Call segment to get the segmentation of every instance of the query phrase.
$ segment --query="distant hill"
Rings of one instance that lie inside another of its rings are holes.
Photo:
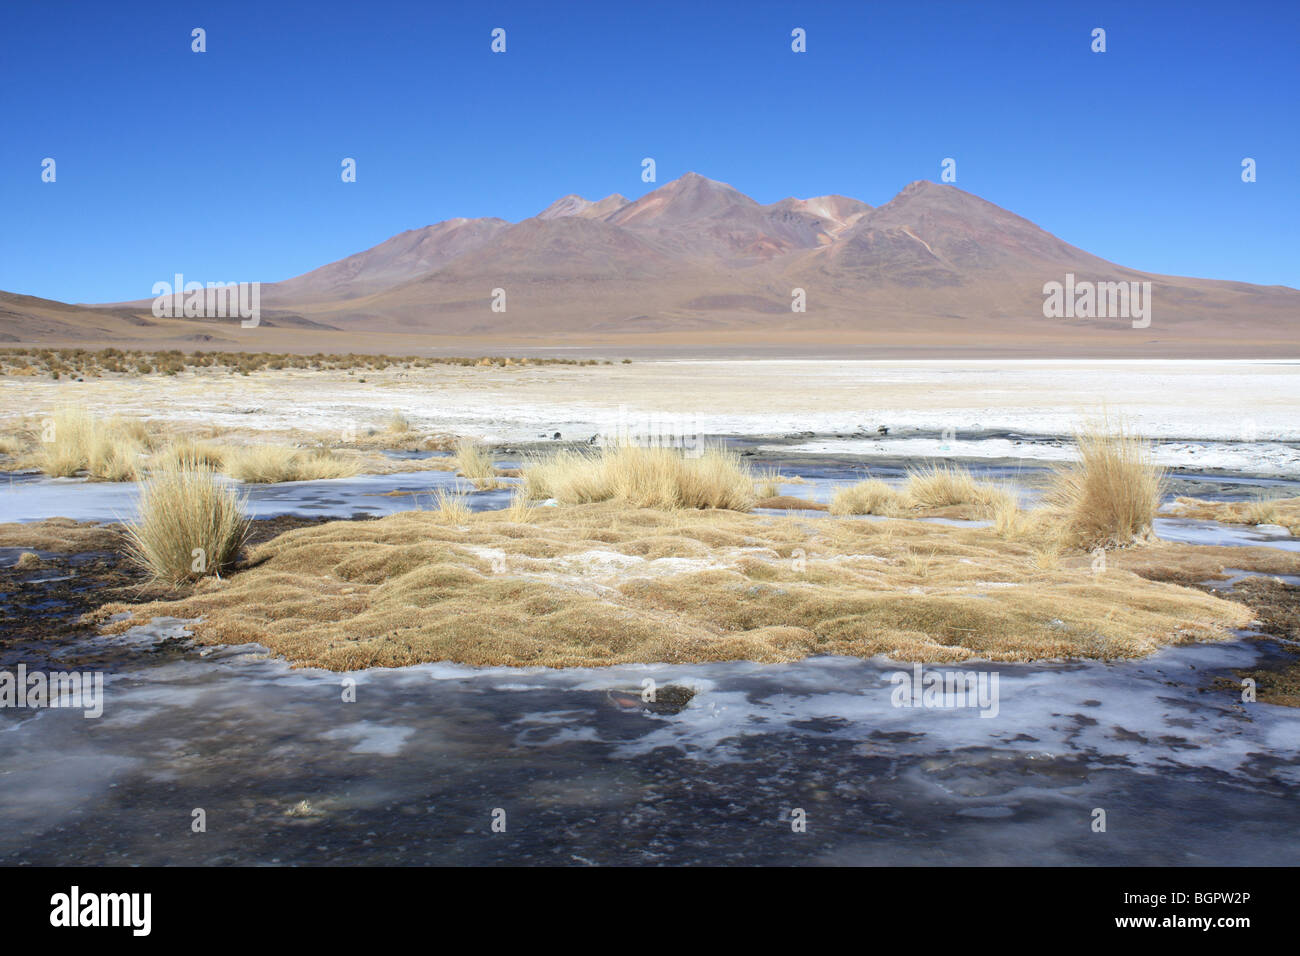
[[[263,329],[243,331],[232,321],[154,319],[145,301],[87,308],[0,293],[0,340],[15,342],[175,343],[212,341],[211,347],[305,351],[378,350],[409,340],[424,346],[478,342],[771,346],[813,343],[1027,355],[1300,356],[1300,291],[1288,287],[1155,275],[1109,262],[1065,242],[1019,216],[953,186],[914,181],[880,207],[836,195],[761,204],[723,183],[690,173],[631,202],[618,194],[594,202],[572,194],[559,199],[533,218],[514,224],[495,218],[450,220],[408,232],[302,275],[262,286]],[[1044,283],[1065,281],[1068,273],[1079,283],[1151,282],[1151,325],[1135,329],[1128,317],[1043,317]],[[804,290],[806,312],[791,311],[793,290]],[[505,312],[491,309],[495,289],[505,290]]]

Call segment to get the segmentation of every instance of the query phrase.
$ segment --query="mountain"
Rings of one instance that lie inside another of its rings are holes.
[[[444,342],[735,344],[839,343],[874,347],[963,350],[964,354],[1299,355],[1300,291],[1287,287],[1154,275],[1109,262],[1060,239],[1020,216],[953,186],[918,180],[878,208],[839,194],[761,204],[726,184],[690,172],[632,201],[617,194],[595,201],[568,194],[519,224],[493,218],[454,219],[399,234],[371,248],[294,278],[262,285],[263,310],[291,347],[316,352],[318,343],[351,338],[372,349],[381,337],[419,336],[423,347]],[[93,308],[75,322],[66,305],[54,302],[28,314],[0,300],[0,336],[22,342],[85,339],[201,340],[207,334],[238,343],[252,339],[216,321],[153,319],[146,301]],[[1151,324],[1135,327],[1129,317],[1044,318],[1044,283],[1065,282],[1068,274],[1078,282],[1151,284]],[[801,289],[807,311],[791,311]]]
[[[465,253],[481,247],[510,227],[507,221],[495,218],[477,219],[458,218],[401,233],[372,248],[291,279],[262,285],[263,302],[296,303],[348,299],[378,291],[417,275],[435,270]]]

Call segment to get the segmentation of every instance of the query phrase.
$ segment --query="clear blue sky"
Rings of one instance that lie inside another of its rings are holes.
[[[311,2],[7,3],[0,10],[0,288],[75,302],[147,298],[153,283],[180,271],[195,281],[268,281],[289,277],[378,243],[395,233],[460,215],[526,219],[563,194],[641,196],[640,160],[655,157],[661,184],[689,170],[730,183],[762,202],[836,192],[881,205],[912,179],[938,179],[943,157],[957,158],[958,186],[1025,216],[1073,244],[1139,270],[1300,286],[1300,2],[926,2],[561,3]],[[358,183],[340,182],[342,157],[358,160]],[[790,30],[807,29],[808,53],[790,52]],[[488,50],[493,27],[507,29],[507,53]],[[1107,29],[1107,53],[1090,52],[1092,28]],[[207,53],[190,52],[193,27],[207,29]],[[1241,183],[1240,162],[1257,159],[1258,182]],[[39,179],[45,156],[57,161],[57,183]]]

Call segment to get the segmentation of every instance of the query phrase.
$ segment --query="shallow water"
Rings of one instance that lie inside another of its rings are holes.
[[[1299,863],[1300,712],[1237,701],[1231,691],[1205,689],[1211,677],[1257,661],[1269,646],[1246,641],[1168,649],[1142,662],[1017,665],[967,663],[956,670],[998,673],[997,711],[893,707],[891,673],[911,669],[882,659],[817,658],[793,664],[650,665],[596,670],[476,670],[442,664],[355,673],[356,702],[344,703],[340,674],[290,668],[246,648],[152,653],[154,641],[183,632],[181,623],[164,621],[106,641],[117,646],[100,719],[68,709],[0,713],[0,861],[7,863],[731,863],[1283,865]],[[644,679],[694,688],[696,696],[677,714],[653,714],[635,698]],[[206,811],[206,833],[190,832],[195,807]],[[792,831],[792,809],[806,811],[807,832]],[[1107,811],[1106,833],[1091,831],[1096,808]],[[492,813],[505,810],[506,832],[492,833]]]
[[[1300,540],[1287,533],[1286,529],[1264,530],[1258,526],[1227,524],[1211,521],[1181,518],[1156,518],[1154,522],[1155,533],[1162,540],[1208,545],[1235,546],[1260,546],[1300,552]]]
[[[273,484],[233,484],[247,495],[249,515],[258,518],[292,515],[312,517],[380,516],[410,509],[430,507],[436,491],[472,492],[466,501],[473,511],[504,508],[512,492],[512,479],[501,479],[502,488],[485,492],[475,492],[472,484],[450,472],[419,471]],[[134,519],[139,493],[137,482],[93,482],[85,479],[51,478],[35,473],[9,473],[0,477],[0,523],[62,517],[85,521],[111,522]],[[838,488],[872,477],[901,487],[909,468],[929,464],[929,459],[888,459],[872,462],[784,453],[752,456],[749,463],[760,473],[775,469],[784,477],[799,477],[799,483],[781,482],[779,493],[827,504]],[[1186,472],[1177,474],[1166,500],[1184,494],[1215,500],[1240,500],[1262,490],[1274,496],[1300,493],[1295,480]],[[1023,506],[1031,506],[1038,500],[1048,468],[1038,463],[973,462],[968,467],[977,480],[1016,489]],[[391,452],[396,457],[428,457],[431,453]],[[516,467],[519,461],[498,460],[499,467]],[[798,513],[812,517],[820,513],[809,511]]]
[[[471,483],[449,472],[423,471],[380,475],[361,475],[349,478],[264,484],[234,484],[247,498],[247,513],[256,519],[283,515],[346,517],[357,515],[381,516],[401,511],[431,507],[436,491],[471,492],[466,503],[474,510],[490,510],[505,507],[511,494],[509,487],[486,492],[475,492]],[[0,486],[0,522],[30,521],[53,517],[66,517],[81,521],[113,522],[135,518],[140,488],[136,482],[91,482],[84,479],[51,478],[29,474],[17,475]]]

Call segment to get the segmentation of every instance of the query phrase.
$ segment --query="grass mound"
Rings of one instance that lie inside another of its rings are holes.
[[[779,518],[718,510],[652,509],[609,502],[574,507],[530,509],[527,523],[516,522],[509,510],[474,514],[468,523],[452,525],[434,512],[406,512],[367,522],[338,522],[290,531],[253,550],[247,568],[220,583],[200,580],[182,600],[103,607],[99,618],[130,610],[133,619],[109,625],[117,631],[162,615],[193,619],[199,643],[260,642],[295,663],[341,670],[444,660],[476,665],[601,666],[628,662],[787,661],[814,654],[887,655],[899,660],[956,661],[972,657],[1003,661],[1069,657],[1118,658],[1142,656],[1167,643],[1224,638],[1253,619],[1250,608],[1157,578],[1199,579],[1229,561],[1237,568],[1262,560],[1272,572],[1300,570],[1300,555],[1273,549],[1206,549],[1167,542],[1118,554],[1097,574],[1087,553],[1070,551],[1049,562],[1036,560],[1034,540],[1007,540],[990,528],[954,528],[914,522]],[[1140,575],[1126,565],[1140,560]]]

